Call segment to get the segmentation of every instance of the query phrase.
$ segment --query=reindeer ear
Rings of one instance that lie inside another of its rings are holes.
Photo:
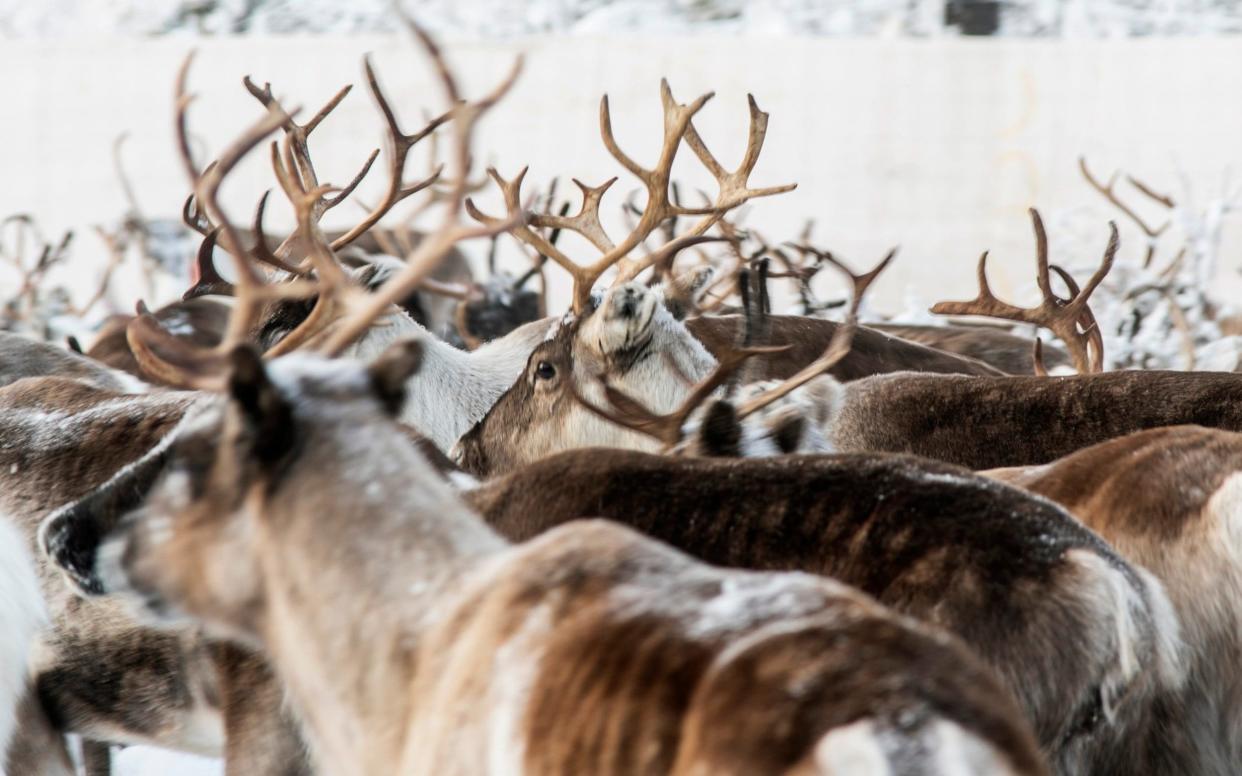
[[[253,452],[261,461],[270,462],[282,457],[293,445],[293,424],[292,409],[269,378],[259,353],[250,345],[240,345],[229,354],[230,372],[228,387],[230,396],[240,410],[251,440]]]
[[[390,415],[395,417],[400,413],[406,398],[406,381],[420,369],[423,355],[423,348],[420,342],[412,338],[397,343],[389,347],[367,368],[373,392]]]
[[[702,266],[687,271],[676,277],[666,285],[664,294],[665,306],[676,320],[683,320],[691,314],[699,310],[702,299],[715,275],[715,270],[710,266]]]

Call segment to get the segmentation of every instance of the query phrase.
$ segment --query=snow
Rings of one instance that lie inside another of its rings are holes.
[[[956,29],[945,24],[943,0],[405,0],[401,5],[436,33],[467,39],[509,39],[542,34],[678,34],[693,33],[769,35],[923,37],[956,34]],[[0,0],[0,36],[20,38],[74,37],[104,34],[136,36],[335,34],[390,33],[401,26],[388,0],[212,0]],[[1022,37],[1104,37],[1203,35],[1242,32],[1242,9],[1227,0],[1009,0],[1001,4],[999,35]]]

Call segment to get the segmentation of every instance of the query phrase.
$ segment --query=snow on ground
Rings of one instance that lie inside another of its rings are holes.
[[[945,22],[945,0],[404,0],[403,6],[435,31],[460,38],[501,39],[553,33],[576,34],[683,34],[691,32],[835,36],[932,36],[955,33]],[[393,32],[399,25],[388,0],[149,0],[0,0],[0,36],[29,38],[118,35],[352,34]],[[1005,0],[999,4],[999,35],[1027,37],[1118,37],[1160,35],[1198,35],[1242,32],[1242,8],[1232,0]]]

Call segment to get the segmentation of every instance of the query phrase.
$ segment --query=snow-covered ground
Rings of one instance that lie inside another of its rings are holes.
[[[936,36],[956,33],[945,21],[944,0],[404,0],[403,6],[437,32],[459,38],[500,39],[549,34],[717,34],[841,36]],[[118,35],[367,34],[392,32],[399,27],[388,0],[71,0],[0,0],[0,36],[43,37]],[[1119,37],[1157,35],[1198,35],[1242,32],[1242,8],[1232,0],[1006,0],[1000,4],[998,35],[1028,37]]]

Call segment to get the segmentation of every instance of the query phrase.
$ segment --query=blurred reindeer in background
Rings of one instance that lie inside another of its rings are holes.
[[[1141,262],[1122,260],[1096,293],[1098,317],[1113,369],[1137,368],[1232,371],[1242,365],[1242,318],[1237,310],[1212,294],[1213,282],[1219,263],[1223,217],[1236,209],[1242,190],[1225,179],[1220,194],[1198,206],[1187,179],[1182,177],[1182,194],[1176,199],[1155,189],[1135,176],[1116,171],[1103,183],[1092,171],[1082,157],[1078,165],[1087,184],[1139,229],[1145,241]],[[1123,179],[1128,188],[1159,209],[1162,221],[1142,216],[1140,207],[1124,199],[1120,183]],[[1176,249],[1172,251],[1161,249],[1171,241]]]

